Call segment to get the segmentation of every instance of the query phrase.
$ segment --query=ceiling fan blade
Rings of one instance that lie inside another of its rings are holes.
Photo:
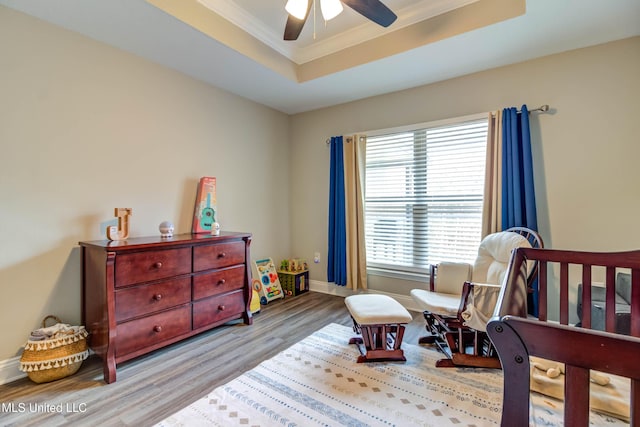
[[[342,2],[357,12],[374,22],[384,27],[387,27],[393,23],[397,18],[394,12],[393,12],[379,0],[342,0]]]
[[[292,41],[293,40],[297,40],[309,15],[310,11],[313,1],[309,1],[307,6],[307,10],[304,19],[298,19],[291,15],[288,15],[284,33],[284,40]]]

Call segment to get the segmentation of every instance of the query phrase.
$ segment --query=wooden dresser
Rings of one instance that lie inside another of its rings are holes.
[[[122,241],[91,241],[81,242],[83,270],[82,320],[89,333],[89,346],[104,362],[104,378],[107,383],[115,382],[117,364],[165,346],[235,319],[243,319],[245,324],[253,323],[249,307],[251,292],[250,244],[252,235],[248,233],[223,232],[219,237],[206,234],[190,234],[176,235],[171,238],[151,237],[132,238]]]

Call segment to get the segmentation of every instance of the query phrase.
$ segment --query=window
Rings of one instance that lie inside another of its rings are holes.
[[[366,148],[365,229],[368,268],[405,273],[426,273],[430,264],[444,260],[474,262],[481,236],[481,229],[487,130],[488,122],[486,116],[465,118],[452,122],[418,126],[411,130],[395,129],[368,134]]]

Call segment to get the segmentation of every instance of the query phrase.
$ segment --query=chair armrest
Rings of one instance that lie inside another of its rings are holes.
[[[496,284],[476,283],[469,283],[469,284],[472,288],[476,287],[489,288],[493,288],[498,289],[502,288],[502,285]]]
[[[470,295],[475,284],[467,281],[468,282],[464,282],[460,301],[460,305],[458,309],[457,318],[463,323],[463,319],[461,315],[465,310],[468,303],[469,303]]]

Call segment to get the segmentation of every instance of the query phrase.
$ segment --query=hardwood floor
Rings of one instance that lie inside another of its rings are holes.
[[[330,323],[353,326],[342,297],[312,292],[301,295],[271,302],[255,315],[253,325],[248,326],[238,322],[220,327],[137,359],[118,365],[116,382],[108,385],[103,381],[101,360],[93,357],[84,362],[80,370],[73,376],[47,384],[35,384],[27,378],[0,386],[0,426],[52,426],[56,425],[107,426],[147,426],[152,425],[203,396],[211,390],[225,383]],[[416,344],[418,337],[424,334],[424,320],[421,314],[412,312],[414,319],[407,328],[403,342]]]

